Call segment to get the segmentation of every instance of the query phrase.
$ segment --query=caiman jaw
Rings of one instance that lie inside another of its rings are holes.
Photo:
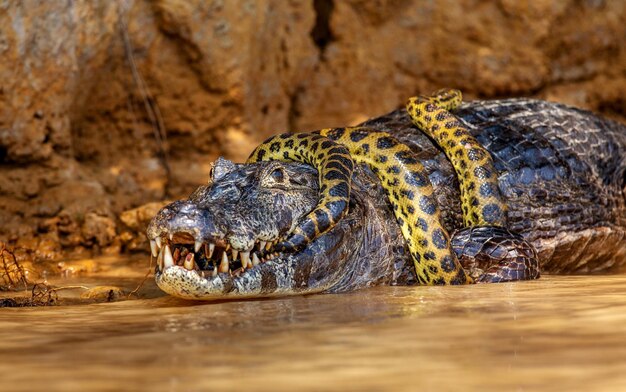
[[[193,239],[188,233],[180,232],[171,234],[166,238],[160,236],[150,241],[152,255],[157,258],[157,264],[158,272],[172,266],[181,266],[189,270],[195,271],[203,277],[210,276],[215,276],[219,273],[227,273],[237,276],[279,255],[273,251],[274,245],[278,243],[279,239],[264,241],[257,240],[252,248],[244,250],[235,248],[223,238],[205,242]]]
[[[238,277],[277,257],[279,253],[273,251],[274,246],[279,242],[278,238],[267,241],[257,240],[251,249],[238,249],[231,245],[225,238],[215,238],[205,241],[197,239],[187,232],[176,232],[158,236],[150,240],[150,244],[152,255],[157,258],[156,274],[164,274],[170,269],[182,269],[197,274],[199,278],[211,280],[222,274],[228,277]]]

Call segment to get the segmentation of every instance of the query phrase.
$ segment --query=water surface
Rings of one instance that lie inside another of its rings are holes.
[[[378,287],[347,294],[204,303],[180,300],[161,294],[151,281],[141,289],[143,299],[100,304],[0,310],[0,368],[2,390],[140,390],[165,391],[210,390],[343,390],[456,391],[460,390],[495,391],[626,391],[626,276],[587,276],[581,277],[545,277],[535,282],[454,287]],[[115,281],[132,287],[139,280],[135,279]]]

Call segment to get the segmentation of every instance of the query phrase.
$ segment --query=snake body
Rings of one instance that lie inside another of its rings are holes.
[[[410,148],[386,132],[374,131],[361,127],[322,129],[318,134],[347,148],[348,152],[327,141],[320,143],[314,135],[298,134],[293,135],[285,134],[274,137],[260,145],[249,158],[249,162],[274,159],[299,161],[316,165],[320,174],[320,201],[317,207],[296,229],[285,243],[291,247],[304,245],[331,227],[344,214],[343,210],[331,207],[334,203],[346,208],[350,190],[349,180],[346,176],[351,173],[345,163],[353,160],[368,165],[378,177],[386,193],[413,259],[418,281],[423,284],[460,284],[472,282],[471,278],[466,274],[450,244],[450,236],[443,226],[441,216],[432,187],[424,168]],[[456,90],[442,90],[430,96],[411,98],[406,107],[416,126],[432,138],[446,153],[456,171],[460,184],[464,222],[468,226],[505,225],[506,206],[499,193],[493,163],[489,154],[448,110],[456,108],[461,102],[461,94]],[[329,178],[329,170],[337,162],[344,162],[337,168],[341,172]],[[330,192],[339,186],[343,192]],[[321,213],[324,219],[318,219]]]
[[[431,96],[423,96],[410,98],[407,104],[407,110],[414,124],[423,132],[434,140],[437,145],[441,147],[456,172],[460,187],[464,225],[468,226],[487,225],[506,226],[506,207],[499,190],[493,161],[488,151],[481,145],[449,110],[457,109],[463,99],[459,90],[439,90]]]
[[[320,185],[321,184],[319,205],[312,211],[295,227],[287,238],[276,245],[275,250],[281,252],[293,252],[301,249],[318,236],[328,231],[340,219],[346,214],[350,197],[351,182],[354,166],[350,153],[345,147],[319,135],[303,133],[293,134],[284,133],[269,138],[256,148],[248,159],[248,163],[275,160],[301,162],[310,164],[318,169]]]
[[[409,248],[415,266],[418,281],[423,284],[461,284],[469,281],[450,244],[450,238],[442,224],[440,211],[434,196],[433,188],[423,167],[410,148],[385,132],[373,131],[363,128],[338,128],[320,131],[321,134],[347,147],[356,162],[368,165],[379,179],[393,208],[394,214]]]

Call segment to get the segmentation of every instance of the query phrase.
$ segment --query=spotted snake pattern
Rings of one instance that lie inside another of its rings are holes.
[[[251,154],[248,162],[267,160],[297,161],[311,164],[318,168],[320,183],[320,200],[317,207],[303,219],[287,240],[279,244],[286,250],[300,249],[315,238],[329,230],[346,213],[350,192],[350,179],[353,169],[353,162],[365,164],[377,175],[386,193],[413,259],[418,282],[422,284],[461,284],[474,282],[462,267],[451,245],[450,236],[442,225],[441,215],[430,181],[420,161],[408,147],[386,132],[376,131],[363,127],[322,129],[314,134],[283,134],[268,139]],[[435,141],[452,163],[460,183],[464,226],[506,226],[506,209],[497,186],[496,172],[490,155],[449,111],[461,104],[461,93],[456,90],[441,90],[430,96],[413,97],[407,102],[407,110],[416,126]]]
[[[318,168],[320,188],[320,199],[316,208],[303,218],[286,239],[278,243],[274,248],[277,252],[293,252],[302,249],[316,237],[326,232],[335,225],[338,220],[344,217],[348,210],[348,205],[350,197],[351,181],[354,168],[354,164],[349,152],[345,147],[319,135],[304,133],[291,134],[285,133],[269,138],[256,148],[248,159],[247,163],[272,160],[302,162]]]

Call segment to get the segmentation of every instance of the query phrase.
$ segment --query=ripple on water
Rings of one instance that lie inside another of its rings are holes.
[[[380,287],[348,294],[207,303],[183,301],[167,296],[106,304],[30,309],[5,309],[0,311],[0,371],[3,388],[43,389],[92,388],[126,390],[250,389],[259,390],[352,390],[356,389],[429,390],[618,390],[626,388],[626,276],[597,276],[589,277],[545,277],[536,282],[456,287]]]

